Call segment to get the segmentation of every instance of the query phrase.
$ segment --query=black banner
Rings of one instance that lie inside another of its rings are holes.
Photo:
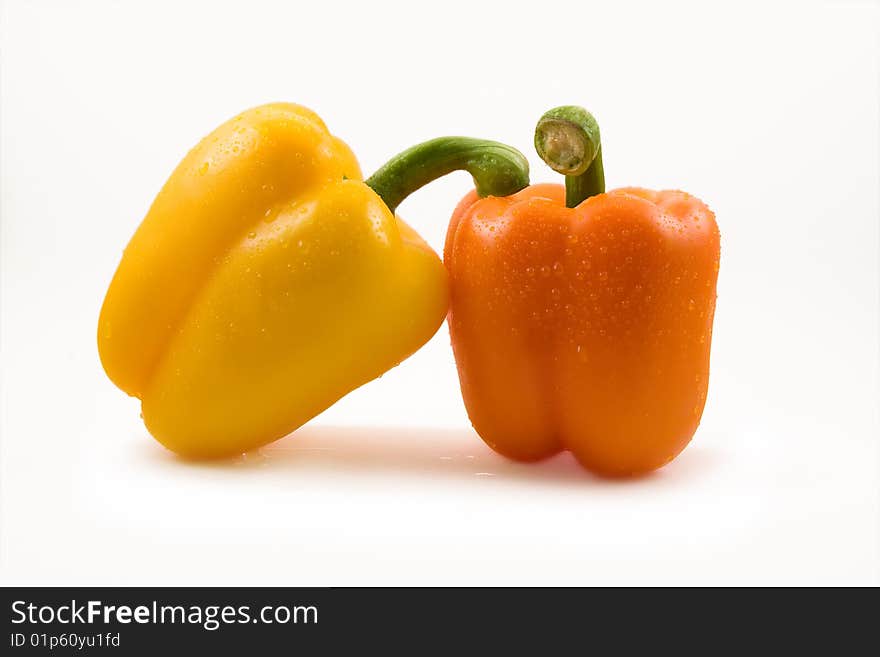
[[[444,648],[470,655],[478,645],[491,648],[491,655],[503,647],[534,650],[540,655],[564,648],[588,649],[602,647],[623,653],[646,648],[658,650],[693,648],[706,655],[721,649],[765,650],[773,645],[788,654],[795,644],[832,650],[829,654],[853,654],[871,634],[876,618],[876,589],[870,604],[856,599],[855,592],[774,590],[546,589],[426,589],[158,588],[1,588],[4,630],[2,654],[176,654],[189,650],[264,654],[267,648],[312,654],[338,654],[359,648],[392,649],[413,655]]]

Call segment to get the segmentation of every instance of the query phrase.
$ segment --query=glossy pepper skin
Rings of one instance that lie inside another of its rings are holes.
[[[538,184],[506,198],[477,199],[472,192],[457,206],[448,231],[444,259],[450,273],[451,303],[448,321],[464,399],[473,427],[492,448],[513,459],[532,462],[569,449],[584,467],[608,477],[639,474],[664,466],[688,444],[698,425],[706,398],[720,246],[715,216],[701,201],[682,192],[626,188],[591,196],[572,209],[565,206],[566,190],[560,185]]]
[[[414,352],[437,331],[447,312],[447,277],[439,257],[362,182],[360,168],[349,147],[331,134],[317,115],[301,106],[277,103],[246,111],[209,134],[183,160],[166,183],[128,245],[106,295],[99,321],[98,348],[106,373],[119,388],[141,400],[143,419],[152,435],[171,450],[190,457],[215,457],[237,454],[265,444],[292,431],[350,391],[376,377]]]

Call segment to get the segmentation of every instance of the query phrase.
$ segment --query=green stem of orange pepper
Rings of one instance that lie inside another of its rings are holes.
[[[464,137],[442,137],[418,144],[396,155],[365,181],[383,200],[392,213],[407,196],[435,179],[457,170],[466,170],[472,175],[478,196],[507,196],[529,186],[529,172],[527,159],[516,149],[498,142]]]
[[[599,127],[594,117],[584,108],[576,106],[561,106],[548,111],[540,118],[535,131],[535,147],[542,160],[554,170],[565,175],[566,195],[566,207],[571,208],[576,207],[587,198],[605,192],[605,186]]]

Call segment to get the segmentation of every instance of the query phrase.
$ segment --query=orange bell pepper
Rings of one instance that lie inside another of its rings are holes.
[[[448,321],[465,404],[474,427],[488,445],[509,458],[532,462],[568,449],[588,469],[609,476],[633,475],[656,469],[671,461],[688,443],[697,429],[706,399],[720,251],[719,232],[711,209],[685,192],[624,188],[605,193],[598,128],[592,116],[581,108],[567,107],[549,111],[539,123],[535,142],[539,153],[554,170],[567,174],[566,185],[537,184],[504,198],[467,195],[456,208],[447,235],[444,258],[450,274],[451,304]]]

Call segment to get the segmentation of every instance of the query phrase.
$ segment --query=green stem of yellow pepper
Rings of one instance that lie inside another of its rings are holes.
[[[540,118],[535,131],[535,147],[542,160],[554,170],[566,176],[566,207],[574,208],[587,198],[605,192],[605,186],[599,127],[594,117],[584,108],[576,106],[561,106],[548,111]]]
[[[383,200],[392,213],[405,198],[418,189],[436,179],[457,170],[467,170],[472,176],[479,196],[506,196],[521,190],[529,184],[528,161],[518,150],[502,143],[465,137],[442,137],[418,144],[396,155],[365,181]]]

